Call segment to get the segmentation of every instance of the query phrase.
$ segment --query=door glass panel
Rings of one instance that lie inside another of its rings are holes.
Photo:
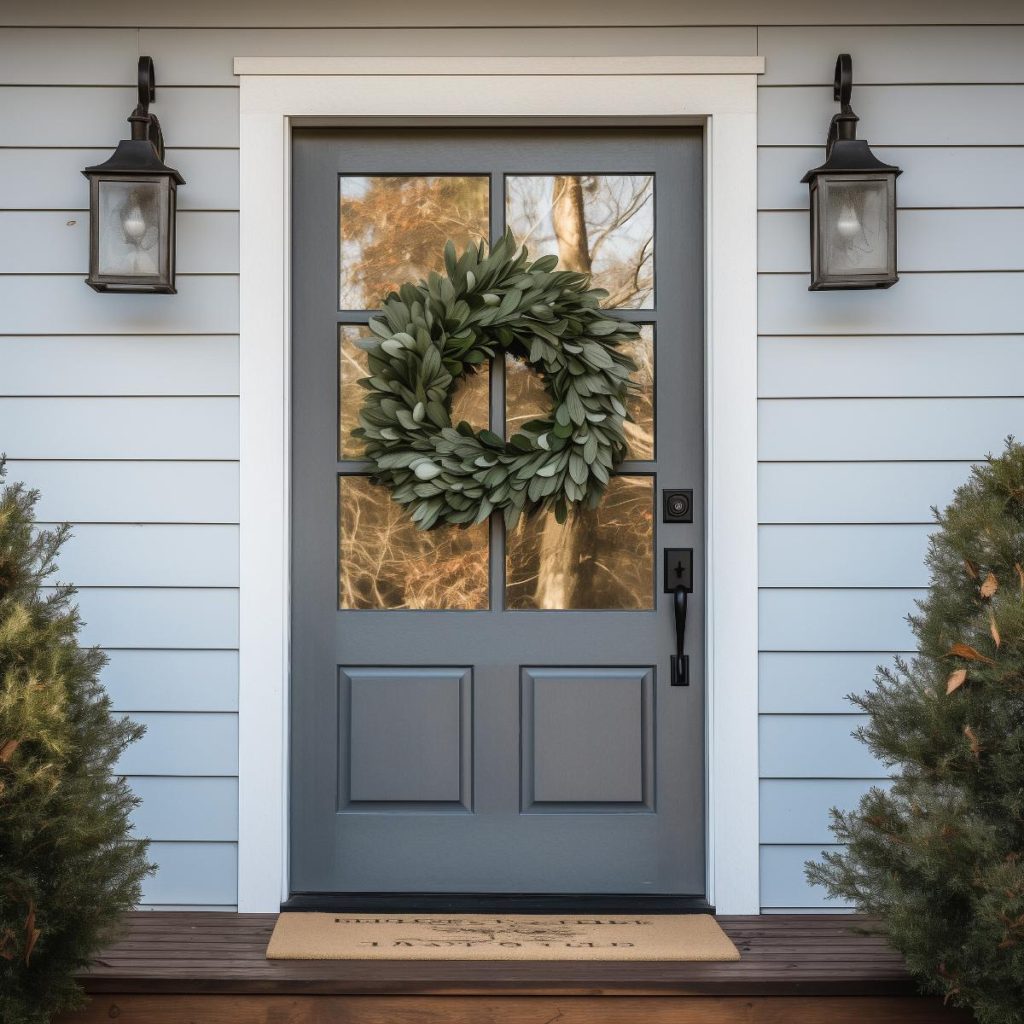
[[[653,325],[648,324],[640,326],[640,334],[636,339],[621,345],[622,351],[633,359],[639,369],[630,375],[635,387],[630,389],[625,404],[633,420],[625,423],[628,444],[627,459],[642,461],[654,459],[654,370],[655,362]],[[522,360],[506,354],[505,423],[506,440],[529,420],[544,417],[550,413],[551,400],[545,392],[540,376]]]
[[[623,475],[613,477],[599,507],[559,525],[552,513],[521,521],[507,538],[505,605],[510,609],[649,609],[654,607],[654,477]]]
[[[341,176],[339,182],[340,309],[378,309],[387,293],[407,281],[419,280],[432,271],[443,271],[443,246],[450,238],[459,249],[489,237],[489,178],[485,175],[467,176],[445,175],[422,175],[414,176]]]
[[[520,244],[525,244],[533,257],[550,254],[559,255],[560,268],[591,273],[594,286],[608,290],[607,308],[654,308],[654,175],[566,175],[510,175],[506,177],[506,222]]]
[[[366,476],[339,476],[339,608],[344,609],[486,609],[488,605],[488,523],[464,529],[444,526],[427,532],[418,530],[405,509],[391,499],[388,488],[372,484]]]
[[[358,383],[360,379],[369,376],[368,355],[356,342],[370,335],[368,330],[364,325],[340,325],[339,330],[339,459],[357,460],[363,457],[363,444],[350,433],[359,425],[358,414],[366,392]],[[453,396],[450,413],[454,424],[466,420],[478,431],[489,427],[489,364],[482,364],[475,373],[469,373],[460,380]]]

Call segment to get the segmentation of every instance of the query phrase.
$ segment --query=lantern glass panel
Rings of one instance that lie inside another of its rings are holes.
[[[98,251],[97,274],[105,277],[126,278],[164,277],[167,272],[168,248],[165,237],[170,220],[170,189],[167,179],[130,180],[99,179],[98,184]]]
[[[824,175],[818,181],[821,216],[820,226],[823,230],[821,250],[822,269],[824,277],[863,275],[885,275],[890,268],[891,206],[890,182],[886,178],[836,177]]]

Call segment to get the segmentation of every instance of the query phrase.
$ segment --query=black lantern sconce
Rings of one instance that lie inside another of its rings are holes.
[[[128,119],[131,126],[131,140],[122,140],[108,161],[82,171],[90,182],[90,269],[86,282],[97,291],[175,293],[175,231],[177,186],[185,182],[180,173],[164,163],[164,143],[159,121],[148,109],[156,93],[153,59],[145,55],[138,60],[138,104]]]
[[[896,258],[896,178],[901,172],[900,168],[883,163],[874,156],[867,142],[856,138],[857,115],[851,110],[852,60],[849,54],[842,54],[837,58],[833,96],[842,108],[832,119],[827,136],[825,163],[807,172],[801,181],[810,185],[811,290],[888,288],[898,281]]]

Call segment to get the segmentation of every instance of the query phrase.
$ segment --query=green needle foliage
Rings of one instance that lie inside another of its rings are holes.
[[[54,584],[55,558],[68,533],[68,526],[42,531],[33,524],[37,493],[4,481],[4,465],[0,459],[0,1020],[5,1024],[44,1024],[58,1011],[80,1005],[84,999],[73,976],[112,935],[118,916],[138,903],[141,881],[152,869],[146,858],[146,843],[130,837],[129,814],[137,802],[124,780],[110,775],[119,756],[144,730],[110,712],[110,703],[97,678],[106,659],[98,649],[81,649],[76,642],[80,624],[72,587]]]
[[[924,988],[972,1011],[982,1024],[1024,1023],[1024,447],[1010,440],[1003,455],[975,469],[937,521],[927,560],[932,575],[929,593],[911,620],[920,654],[911,662],[880,669],[871,693],[850,699],[870,717],[857,735],[895,775],[891,790],[871,789],[854,812],[833,811],[833,831],[847,853],[824,853],[824,863],[808,863],[808,879],[884,922],[888,935]]]

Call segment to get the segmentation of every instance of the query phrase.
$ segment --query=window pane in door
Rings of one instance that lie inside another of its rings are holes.
[[[510,175],[506,177],[506,222],[520,244],[525,244],[533,257],[550,254],[558,255],[560,268],[592,274],[593,284],[610,292],[603,304],[609,308],[654,308],[654,175],[616,175],[566,174],[562,175]]]
[[[642,461],[654,459],[654,375],[655,361],[653,324],[641,325],[641,333],[636,339],[622,346],[622,350],[633,359],[638,369],[630,376],[635,387],[630,389],[625,403],[632,419],[625,424],[628,443],[627,459]],[[551,402],[545,391],[539,375],[523,361],[506,354],[506,383],[505,396],[506,438],[517,431],[526,421],[549,415]]]
[[[339,608],[344,609],[486,609],[488,605],[488,523],[465,529],[443,526],[427,532],[418,530],[405,509],[392,500],[388,488],[371,483],[367,476],[339,476]]]
[[[510,609],[647,609],[654,608],[654,480],[653,476],[623,475],[613,477],[600,506],[558,525],[553,513],[521,521],[508,535],[506,562],[506,607]]]
[[[356,342],[371,335],[364,325],[340,325],[339,330],[338,355],[339,375],[339,459],[357,460],[363,457],[363,443],[351,433],[359,424],[358,414],[366,392],[359,384],[359,380],[369,376],[368,355]],[[489,425],[489,365],[483,364],[473,373],[469,373],[459,381],[452,399],[450,412],[453,424],[465,420],[478,430],[487,429]]]
[[[489,237],[489,178],[485,175],[467,176],[443,175],[339,177],[340,309],[377,309],[387,294],[406,281],[416,281],[433,271],[443,271],[443,246],[450,238],[459,249]]]

